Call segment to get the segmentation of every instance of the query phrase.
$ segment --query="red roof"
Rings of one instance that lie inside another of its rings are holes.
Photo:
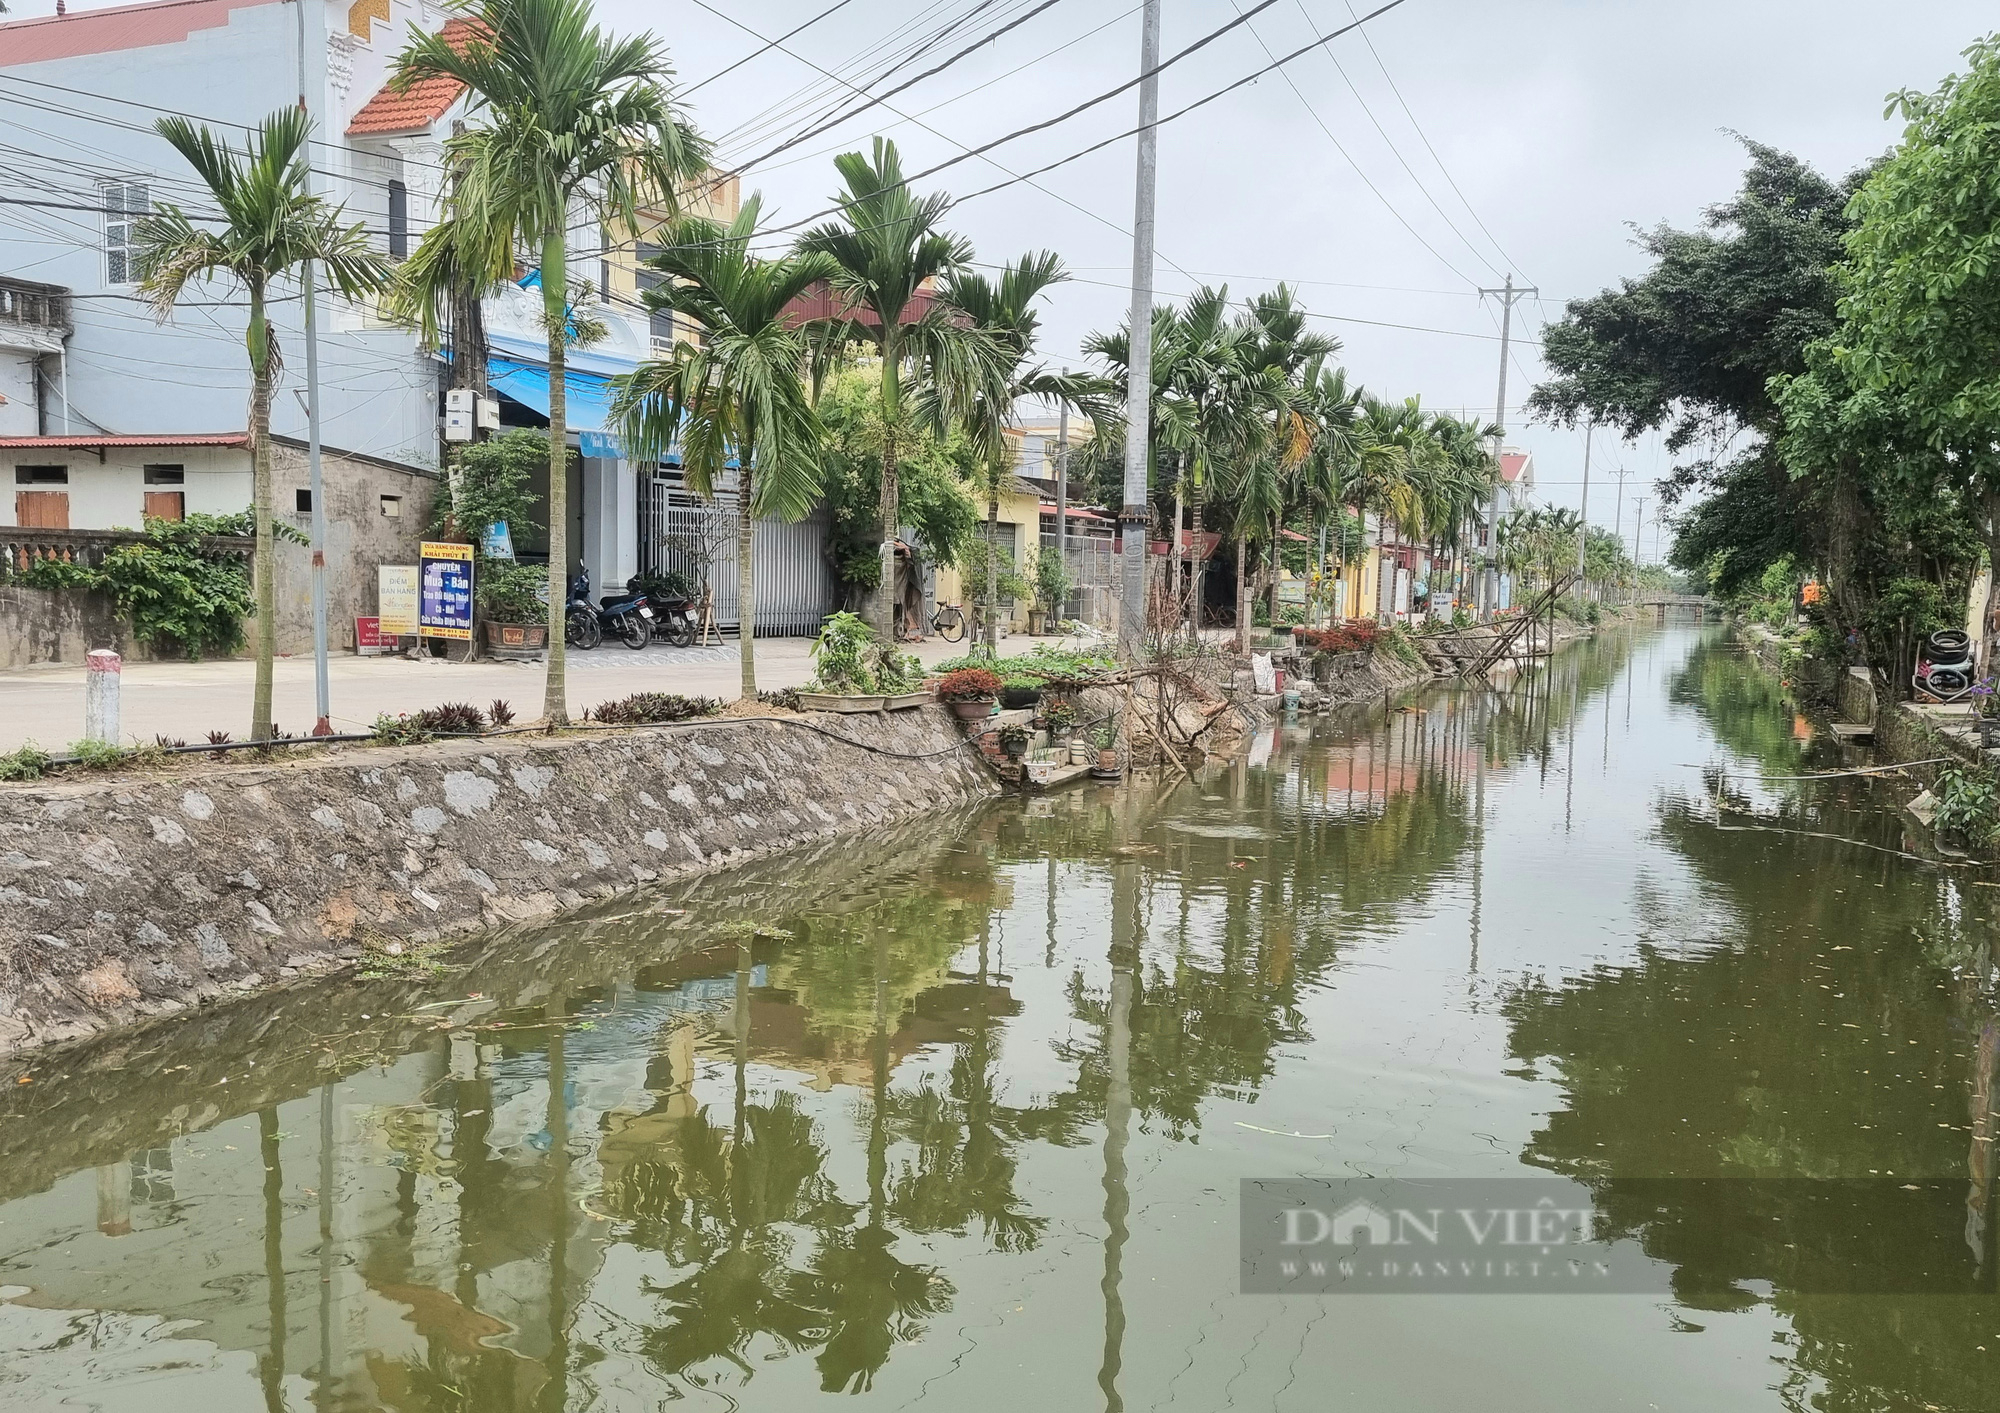
[[[189,447],[196,446],[241,447],[249,444],[248,434],[241,432],[198,433],[123,435],[108,434],[20,437],[0,437],[0,451],[17,450],[97,450],[107,448]]]
[[[795,328],[805,323],[839,318],[867,327],[878,326],[880,321],[873,309],[866,306],[849,303],[835,294],[825,283],[813,286],[786,306],[781,315],[788,327]],[[903,322],[915,322],[930,308],[936,297],[932,290],[919,288],[903,308]]]
[[[1530,459],[1528,453],[1514,452],[1503,452],[1500,458],[1500,469],[1502,480],[1510,484],[1519,480]]]
[[[426,130],[451,107],[463,91],[463,85],[451,78],[433,76],[399,89],[393,82],[380,89],[354,116],[345,134],[350,136],[412,132]],[[455,50],[461,50],[476,30],[472,22],[455,17],[445,24],[440,36]]]
[[[85,55],[181,43],[197,30],[228,26],[233,10],[269,4],[277,0],[160,0],[156,3],[112,7],[0,23],[0,67],[13,67]]]
[[[1068,517],[1074,519],[1086,519],[1111,522],[1113,517],[1085,508],[1071,505],[1066,507]],[[1040,502],[1039,510],[1042,515],[1055,516],[1057,508],[1054,502]]]

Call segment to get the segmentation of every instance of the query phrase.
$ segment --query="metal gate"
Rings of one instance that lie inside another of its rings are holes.
[[[713,588],[717,625],[732,629],[739,626],[736,514],[733,491],[725,490],[720,501],[706,501],[685,490],[677,474],[662,474],[645,483],[647,500],[642,512],[641,563],[648,572],[678,570]],[[823,507],[796,524],[762,518],[753,525],[753,567],[757,603],[756,630],[762,637],[815,635],[840,602],[839,588],[826,553],[829,524]]]

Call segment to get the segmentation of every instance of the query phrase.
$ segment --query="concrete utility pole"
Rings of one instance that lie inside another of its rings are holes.
[[[1056,504],[1055,552],[1067,583],[1067,568],[1066,545],[1068,426],[1069,409],[1065,402],[1059,408],[1058,444],[1055,460]],[[1050,606],[1060,619],[1062,604]]]
[[[1617,480],[1618,486],[1614,509],[1613,527],[1614,535],[1620,536],[1622,541],[1622,493],[1625,480],[1631,473],[1629,469],[1621,465],[1611,473]]]
[[[1641,556],[1641,538],[1643,529],[1645,498],[1641,497],[1637,502],[1637,517],[1635,525],[1634,554],[1635,572],[1643,563]]]
[[[1146,548],[1152,347],[1150,333],[1152,316],[1157,152],[1158,82],[1161,0],[1145,0],[1142,28],[1140,114],[1137,154],[1124,477],[1120,519],[1122,532],[1120,646],[1125,656],[1136,658],[1144,643],[1146,623]]]
[[[311,587],[315,665],[316,718],[312,735],[331,735],[326,572],[326,526],[323,489],[316,320],[316,274],[313,260],[302,261],[301,280],[306,366],[310,516]],[[306,7],[303,0],[295,0],[298,6],[298,47],[299,109],[310,116],[307,98],[307,52]],[[311,161],[306,162],[302,177],[307,195],[311,190]]]
[[[1595,421],[1587,422],[1586,431],[1580,516],[1577,570],[1580,594],[1583,589],[1587,563],[1588,523],[1588,497],[1592,439]]]
[[[1500,297],[1503,307],[1498,390],[1496,407],[1494,457],[1496,476],[1491,498],[1489,529],[1489,562],[1484,578],[1484,593],[1479,617],[1488,620],[1498,608],[1499,574],[1497,559],[1497,527],[1500,516],[1501,486],[1497,473],[1504,446],[1507,416],[1507,379],[1512,308],[1519,299],[1539,296],[1538,287],[1515,288],[1510,272],[1502,289],[1481,289],[1480,294]]]

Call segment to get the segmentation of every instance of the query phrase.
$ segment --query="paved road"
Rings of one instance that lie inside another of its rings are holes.
[[[537,663],[449,663],[439,659],[365,658],[336,653],[329,666],[334,728],[340,732],[368,730],[378,713],[405,713],[451,701],[468,701],[484,709],[496,698],[506,700],[522,722],[542,715],[544,667]],[[198,663],[128,663],[123,671],[121,724],[126,741],[149,743],[158,735],[195,743],[216,729],[247,737],[254,672],[247,659]],[[603,701],[646,689],[736,699],[741,688],[737,645],[733,637],[722,645],[681,649],[660,645],[635,652],[610,642],[590,652],[568,652],[568,706],[573,716]],[[48,750],[59,750],[82,735],[84,672],[81,667],[59,666],[0,673],[0,751],[31,741]],[[308,732],[315,720],[313,666],[309,655],[279,659],[274,682],[274,719],[281,731]],[[801,685],[812,676],[809,638],[774,638],[757,643],[758,683],[764,689]],[[927,664],[962,655],[967,645],[931,641],[916,649]],[[1015,639],[1012,650],[1025,652],[1029,640]]]

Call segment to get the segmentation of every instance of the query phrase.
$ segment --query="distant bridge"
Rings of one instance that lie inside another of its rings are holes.
[[[1637,607],[1655,609],[1663,620],[1670,610],[1691,610],[1697,621],[1702,620],[1710,610],[1720,611],[1721,605],[1707,596],[1694,595],[1655,594],[1637,599]]]

